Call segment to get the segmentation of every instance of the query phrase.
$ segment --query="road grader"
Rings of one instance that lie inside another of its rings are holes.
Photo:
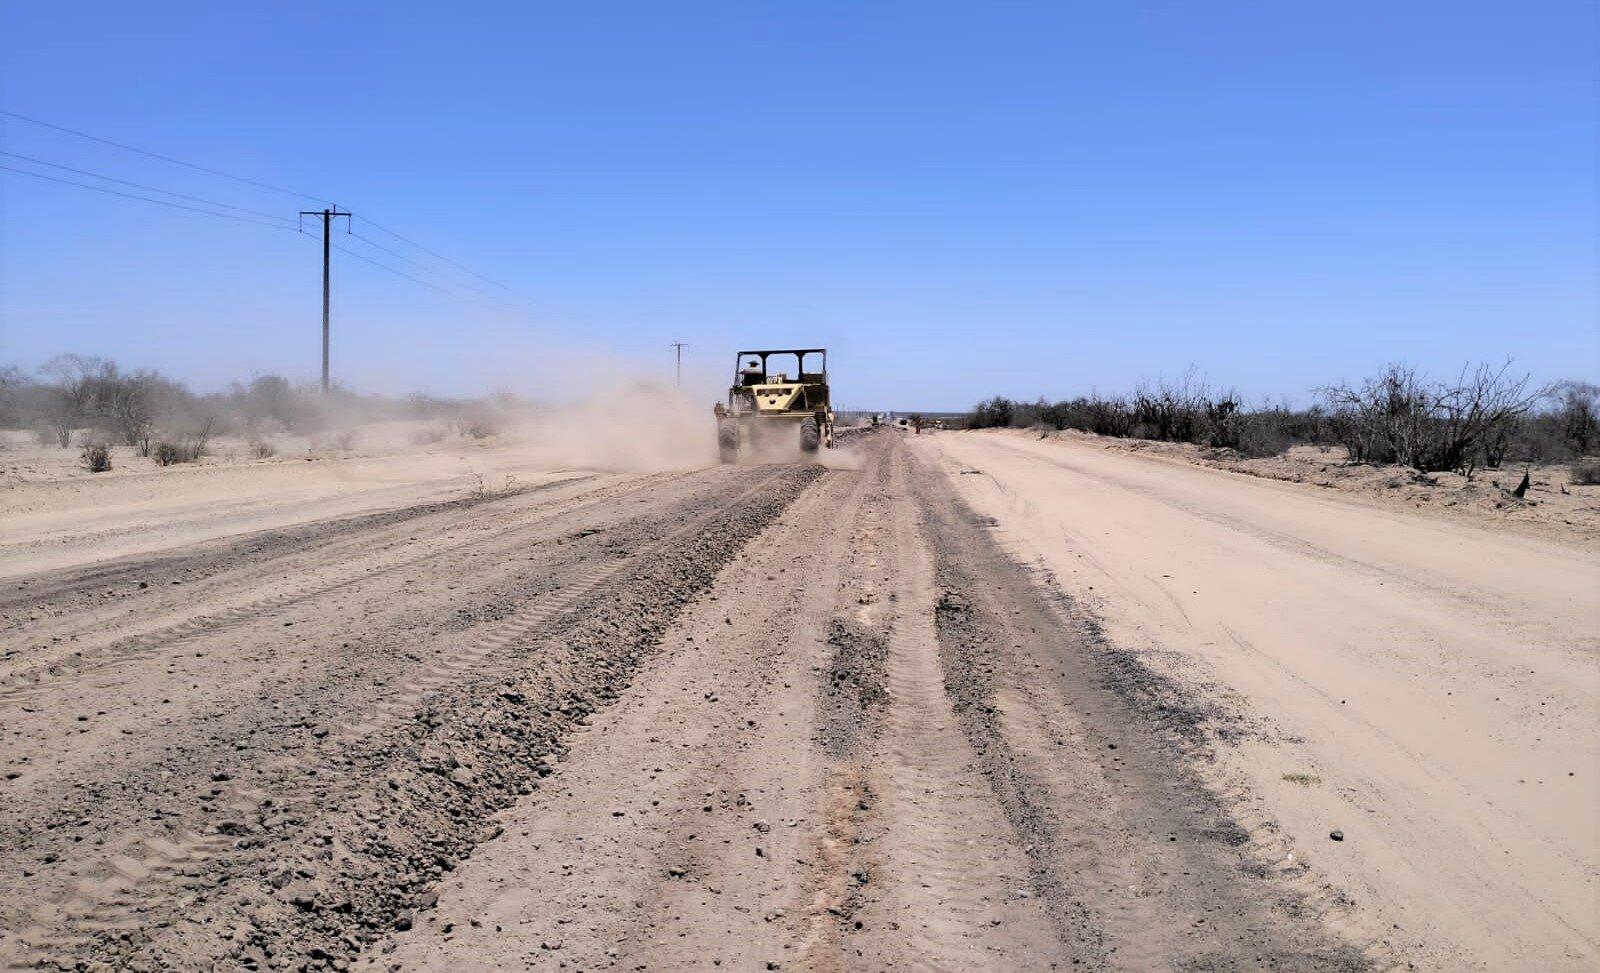
[[[781,459],[797,450],[806,456],[834,446],[834,423],[826,366],[826,348],[738,351],[735,378],[725,401],[713,407],[718,423],[718,441],[722,463],[737,462],[741,453]]]

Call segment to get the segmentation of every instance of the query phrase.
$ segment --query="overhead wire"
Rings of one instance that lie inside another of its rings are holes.
[[[234,210],[285,222],[292,222],[286,217],[276,214],[159,188],[61,164],[17,153],[0,150],[1,155],[73,173],[179,198],[202,203],[220,208]]]
[[[269,223],[263,220],[214,211],[139,195],[26,170],[0,164],[1,170],[126,198],[148,202],[173,208],[265,227],[296,232],[296,228],[287,224]]]
[[[443,277],[452,285],[461,288],[486,300],[512,307],[510,303],[475,286],[448,278],[437,270],[398,251],[377,242],[359,233],[348,231],[346,235],[413,266],[424,272]]]
[[[516,293],[513,289],[500,282],[477,273],[469,268],[403,236],[379,224],[367,217],[363,217],[364,221],[379,230],[441,261],[457,268],[479,279],[503,289],[512,294]]]
[[[184,199],[282,221],[274,223],[202,209],[1,165],[0,169],[81,188],[248,223],[304,233],[286,217],[154,187],[9,152],[0,152],[4,155],[99,179]],[[335,205],[330,200],[151,151],[1,108],[1,115],[158,160],[258,188],[324,204]],[[363,220],[374,228],[462,272],[517,296],[515,290],[362,215]],[[461,295],[367,257],[349,248],[335,245],[340,250],[399,276],[447,294]],[[351,233],[365,243],[430,273],[446,276],[416,260],[364,237]],[[504,301],[471,287],[472,292],[486,300],[506,305]],[[470,286],[453,281],[456,286]]]
[[[0,164],[1,170],[135,200],[147,202],[178,209],[296,233],[314,240],[319,238],[315,235],[295,226],[274,223],[222,213],[88,184]],[[443,293],[460,296],[454,292],[370,258],[359,252],[335,243],[333,247],[349,255],[388,272]]]
[[[331,205],[330,200],[225,172],[87,133],[4,109],[0,109],[0,114],[36,125],[62,132],[127,151],[267,190]]]
[[[333,248],[388,272],[439,292],[453,296],[462,296],[455,292],[405,272],[373,259],[359,252],[333,242]]]

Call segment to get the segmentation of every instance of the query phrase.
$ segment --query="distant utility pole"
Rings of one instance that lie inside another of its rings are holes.
[[[333,209],[325,209],[318,211],[301,211],[302,223],[305,216],[319,217],[323,223],[323,276],[322,299],[322,357],[321,390],[324,396],[328,395],[330,385],[329,370],[330,269],[330,242],[331,220],[336,217],[351,217],[350,212],[339,212],[336,205]]]
[[[689,344],[682,342],[674,342],[668,346],[676,350],[676,374],[677,386],[681,388],[681,365],[682,349]]]

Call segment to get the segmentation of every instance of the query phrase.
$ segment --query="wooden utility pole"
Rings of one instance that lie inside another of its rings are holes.
[[[330,384],[329,353],[330,343],[330,245],[331,219],[342,216],[348,218],[352,215],[348,212],[339,212],[336,205],[331,209],[325,209],[318,211],[301,211],[302,222],[304,217],[309,215],[320,218],[323,224],[322,330],[322,356],[321,391],[324,396],[328,395]]]
[[[676,380],[677,386],[681,388],[681,365],[682,349],[689,344],[682,342],[674,342],[668,346],[676,350]]]

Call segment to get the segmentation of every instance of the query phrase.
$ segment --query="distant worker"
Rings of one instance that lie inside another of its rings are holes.
[[[764,384],[765,380],[765,373],[758,360],[750,359],[741,374],[741,385],[748,387]]]

